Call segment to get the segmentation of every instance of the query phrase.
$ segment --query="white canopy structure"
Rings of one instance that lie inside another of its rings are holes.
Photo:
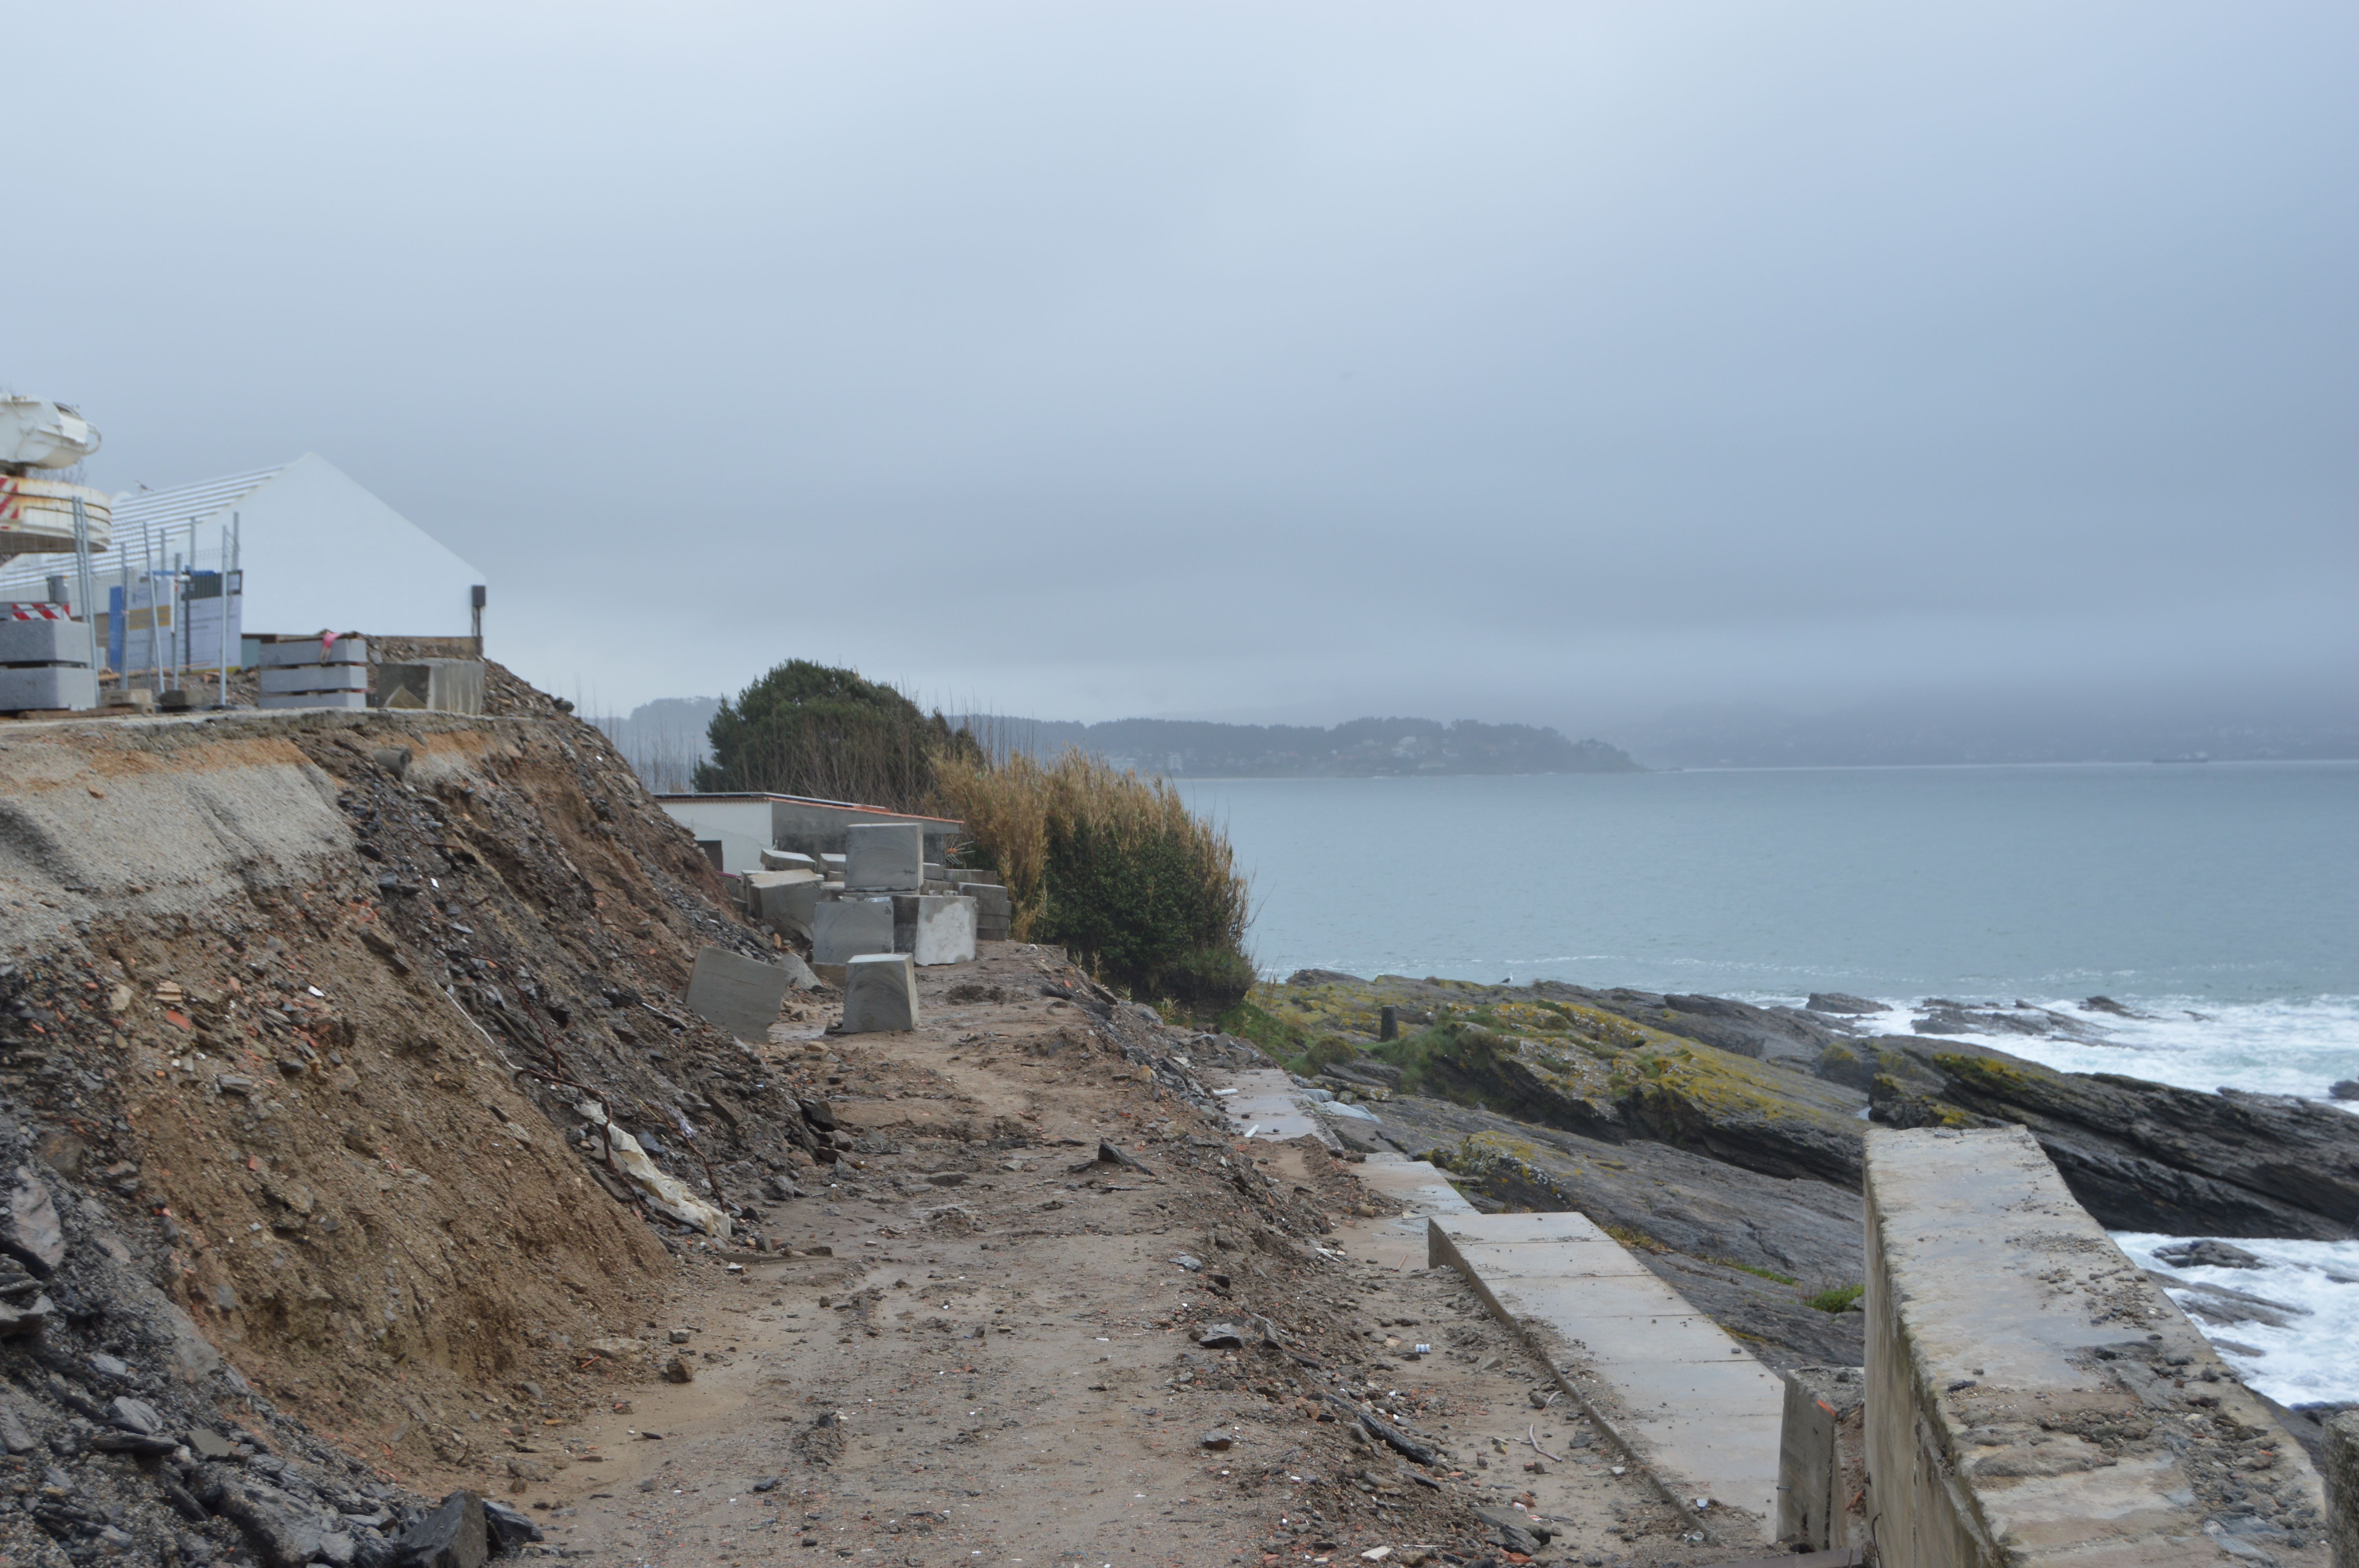
[[[243,626],[246,633],[299,634],[328,630],[401,637],[463,637],[473,632],[475,595],[485,580],[480,571],[323,459],[309,453],[283,466],[166,490],[125,492],[113,498],[112,547],[92,563],[103,611],[106,590],[125,569],[136,579],[147,566],[168,570],[175,561],[208,571],[234,564],[243,576]],[[71,556],[27,556],[0,576],[0,600],[41,599],[46,574],[72,574]]]

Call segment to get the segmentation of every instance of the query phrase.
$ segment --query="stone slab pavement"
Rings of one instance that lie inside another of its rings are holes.
[[[1770,1541],[1774,1532],[1784,1393],[1783,1381],[1581,1214],[1440,1215],[1428,1222],[1431,1262],[1458,1268],[1502,1322],[1518,1330],[1552,1368],[1561,1386],[1582,1401],[1660,1486],[1726,1544]]]

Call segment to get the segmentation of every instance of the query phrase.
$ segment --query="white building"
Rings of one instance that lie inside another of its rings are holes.
[[[476,568],[323,459],[309,453],[282,466],[165,490],[128,492],[113,499],[113,547],[92,557],[98,611],[105,611],[108,590],[149,568],[169,571],[176,561],[207,572],[234,563],[243,579],[242,628],[245,634],[305,634],[328,630],[400,637],[453,637],[472,635],[484,578]],[[0,577],[0,600],[44,599],[47,578],[62,574],[69,596],[74,589],[72,556],[18,557]]]

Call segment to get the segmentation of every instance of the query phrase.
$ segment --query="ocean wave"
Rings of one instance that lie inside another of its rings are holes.
[[[2231,1244],[2262,1260],[2258,1269],[2179,1265],[2158,1260],[2157,1251],[2183,1238],[2123,1231],[2113,1238],[2135,1263],[2190,1281],[2221,1287],[2288,1308],[2281,1325],[2254,1319],[2224,1324],[2193,1320],[2245,1384],[2286,1405],[2359,1402],[2359,1241],[2308,1241],[2237,1238]],[[2184,1308],[2197,1299],[2189,1292],[2166,1286],[2166,1292]]]

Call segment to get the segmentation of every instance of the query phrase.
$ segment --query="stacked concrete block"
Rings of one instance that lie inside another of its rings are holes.
[[[918,823],[858,826],[846,830],[845,883],[849,890],[866,892],[919,892],[924,881],[923,830]]]
[[[810,871],[816,878],[821,874],[821,868],[818,860],[810,855],[772,849],[759,851],[760,866],[766,871]]]
[[[329,642],[318,637],[265,639],[258,646],[259,706],[266,708],[335,708],[363,709],[368,706],[369,675],[366,638],[344,635]]]
[[[420,709],[477,715],[484,711],[484,665],[482,660],[454,659],[425,659],[409,662],[377,665],[375,672],[375,707],[396,709]]]
[[[970,897],[925,895],[919,897],[911,952],[917,966],[929,966],[973,962],[976,956],[976,902]]]
[[[845,882],[847,871],[845,855],[832,853],[821,853],[817,856],[823,876],[829,881],[840,885]]]
[[[845,1033],[912,1031],[918,1027],[919,1016],[913,964],[910,956],[897,954],[870,954],[854,957],[847,962],[842,1031]]]
[[[0,620],[0,711],[94,708],[99,703],[95,674],[90,665],[91,635],[88,624],[71,620]]]
[[[1005,941],[1011,938],[1012,899],[1005,888],[993,883],[962,881],[957,887],[961,895],[973,900],[976,907],[976,939],[980,941]]]
[[[686,995],[690,1010],[739,1039],[757,1043],[766,1040],[768,1028],[776,1020],[792,978],[787,969],[712,946],[705,946],[698,954]]]
[[[766,871],[744,873],[752,915],[781,935],[809,939],[813,935],[816,913],[821,900],[822,881],[815,871]]]
[[[843,898],[819,902],[814,908],[811,962],[823,965],[843,965],[859,956],[894,953],[894,907],[890,898]]]

